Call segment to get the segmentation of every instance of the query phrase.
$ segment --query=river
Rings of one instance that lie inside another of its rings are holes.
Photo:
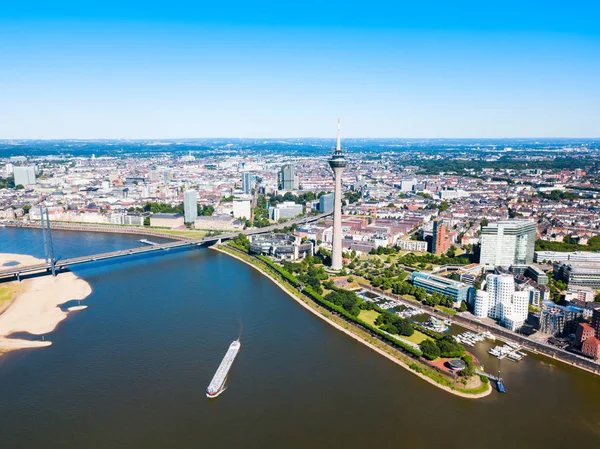
[[[600,378],[547,359],[529,356],[521,362],[500,361],[487,355],[488,342],[472,349],[491,373],[501,368],[508,394],[495,393],[481,400],[466,400],[441,391],[339,332],[298,305],[270,281],[241,262],[209,249],[190,249],[89,264],[73,270],[92,285],[93,293],[84,301],[90,308],[73,314],[45,337],[53,342],[51,347],[14,352],[0,357],[0,443],[2,448],[47,449],[140,448],[366,448],[527,448],[600,447]],[[53,231],[57,256],[64,258],[139,246],[138,236]],[[0,228],[0,251],[44,256],[40,230]],[[215,400],[206,399],[205,390],[229,344],[241,334],[242,349],[230,373],[227,390]]]

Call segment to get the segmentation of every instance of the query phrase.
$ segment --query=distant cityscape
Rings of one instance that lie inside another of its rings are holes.
[[[447,306],[471,319],[502,327],[542,343],[567,350],[578,356],[597,361],[600,356],[600,164],[599,146],[593,141],[513,141],[509,147],[501,142],[432,141],[409,142],[389,147],[389,141],[348,140],[342,156],[339,144],[333,156],[321,140],[296,140],[292,143],[225,141],[199,145],[188,141],[175,151],[172,142],[62,142],[40,144],[38,153],[23,156],[20,149],[34,144],[27,142],[3,142],[0,161],[0,220],[5,226],[39,222],[41,205],[46,208],[52,224],[127,226],[190,236],[222,233],[258,228],[312,214],[332,212],[336,206],[332,169],[339,169],[341,213],[312,224],[291,227],[284,233],[251,237],[250,252],[267,255],[279,261],[295,261],[318,253],[331,258],[331,268],[379,287],[386,282],[385,268],[397,266],[409,272],[411,286],[425,290],[427,298],[452,298]],[[359,256],[378,255],[388,264],[374,268]],[[336,236],[342,247],[337,261]]]

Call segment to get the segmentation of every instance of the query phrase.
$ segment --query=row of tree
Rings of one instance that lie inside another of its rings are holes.
[[[560,252],[583,251],[596,251],[600,250],[600,236],[591,237],[585,245],[575,243],[571,237],[567,236],[562,242],[549,241],[540,239],[536,240],[535,247],[535,251],[553,251]]]

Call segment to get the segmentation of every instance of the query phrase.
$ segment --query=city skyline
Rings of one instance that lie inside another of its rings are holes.
[[[309,5],[292,11],[266,3],[254,9],[240,4],[224,7],[176,3],[169,11],[151,3],[113,7],[110,3],[88,7],[63,1],[50,7],[42,3],[26,9],[14,3],[0,12],[0,65],[0,92],[6,106],[0,113],[0,139],[114,139],[331,137],[331,121],[343,116],[347,138],[431,138],[600,137],[599,88],[595,75],[600,67],[600,35],[591,18],[597,17],[598,6],[552,2],[542,10],[518,3],[498,11],[479,7],[456,12],[442,2],[426,7],[383,4],[380,9],[358,9],[352,4]]]

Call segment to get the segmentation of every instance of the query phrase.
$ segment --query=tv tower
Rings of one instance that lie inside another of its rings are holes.
[[[341,182],[342,173],[347,164],[347,161],[341,148],[340,121],[338,117],[337,143],[336,147],[329,161],[329,164],[334,173],[335,188],[334,193],[334,223],[333,232],[332,259],[331,268],[335,270],[342,270],[342,248],[341,203],[342,199]]]

